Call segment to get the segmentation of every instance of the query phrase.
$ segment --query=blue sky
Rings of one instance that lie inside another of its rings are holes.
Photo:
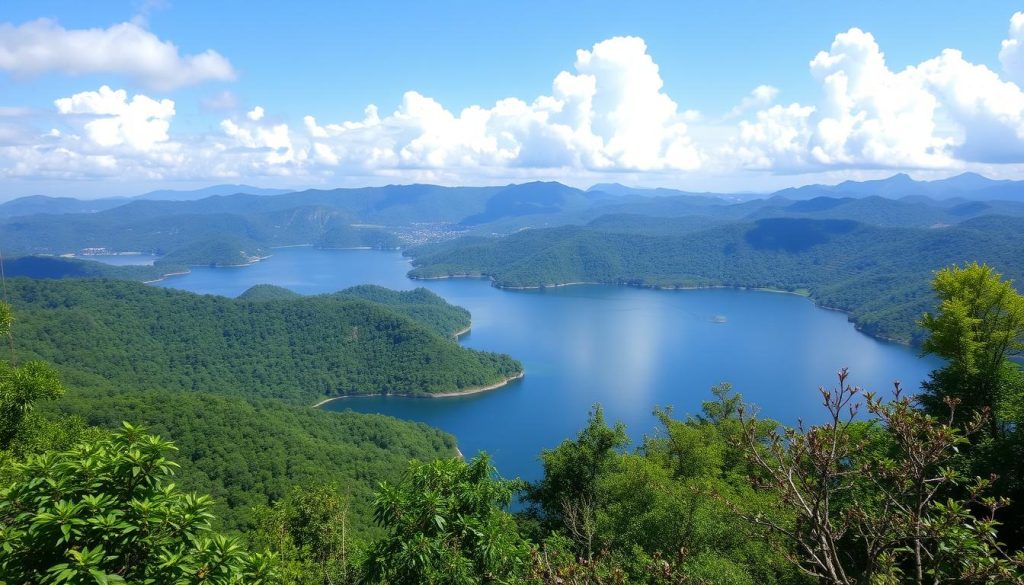
[[[449,2],[348,3],[212,2],[25,2],[0,5],[0,198],[36,193],[94,196],[229,182],[288,187],[423,182],[474,184],[550,179],[583,186],[605,180],[696,189],[765,191],[792,184],[874,177],[904,171],[926,179],[972,170],[995,176],[1020,177],[1024,153],[1024,49],[1017,55],[1016,34],[1024,38],[1024,19],[1011,23],[1020,3],[794,2],[549,2],[519,3]]]

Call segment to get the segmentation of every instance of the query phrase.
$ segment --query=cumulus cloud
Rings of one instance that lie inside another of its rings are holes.
[[[662,89],[664,81],[642,38],[616,37],[577,52],[573,72],[563,71],[553,81],[551,95],[540,96],[529,102],[516,98],[506,98],[489,107],[473,106],[454,114],[437,101],[414,91],[407,92],[395,112],[382,117],[374,104],[368,107],[362,120],[321,125],[311,116],[305,118],[305,127],[313,143],[314,161],[327,165],[353,165],[364,169],[387,168],[431,169],[497,167],[504,168],[581,168],[595,171],[689,169],[700,167],[702,156],[688,135],[686,122],[694,118],[694,112],[680,112],[676,104]]]
[[[47,120],[60,127],[50,127],[43,132],[35,131],[32,140],[0,146],[1,175],[11,177],[49,178],[130,177],[148,179],[163,179],[188,171],[189,157],[180,143],[171,139],[169,130],[175,114],[175,103],[168,99],[154,99],[141,94],[130,97],[125,90],[102,86],[96,91],[82,92],[54,101],[54,114]],[[19,131],[25,134],[33,131],[23,122]]]
[[[258,106],[246,114],[246,119],[241,121],[226,119],[221,121],[220,127],[228,141],[213,139],[214,148],[224,157],[218,172],[222,174],[239,174],[243,171],[259,174],[293,174],[293,167],[298,165],[306,159],[306,152],[293,146],[292,136],[287,124],[281,123],[268,124],[263,122],[264,114],[263,108]]]
[[[1018,82],[1024,81],[1024,33],[1024,12],[1017,12],[1011,16],[1008,38],[1003,40],[999,55],[999,59],[1005,72],[1010,80]]]
[[[767,107],[773,103],[779,92],[778,88],[768,85],[758,85],[751,93],[746,96],[723,117],[723,121],[736,118],[751,110]]]
[[[855,27],[836,36],[829,50],[818,53],[809,65],[812,77],[819,83],[821,97],[812,105],[775,106],[757,111],[752,120],[740,121],[736,139],[723,152],[747,167],[799,172],[836,168],[944,169],[961,167],[965,162],[1024,162],[1024,94],[1016,84],[1005,81],[987,67],[967,62],[960,51],[947,49],[937,57],[899,71],[891,71],[874,36]],[[1015,15],[1013,29],[1024,24],[1024,19]]]
[[[126,144],[136,150],[147,151],[169,140],[168,130],[175,113],[175,103],[168,99],[156,100],[144,95],[136,95],[129,101],[125,90],[113,90],[107,86],[103,86],[97,91],[82,92],[54,102],[58,112],[64,115],[83,115],[88,118],[83,127],[90,141],[99,147],[110,147]]]
[[[778,88],[760,84],[725,112],[708,117],[682,107],[665,91],[660,69],[640,37],[615,37],[577,51],[572,66],[554,76],[549,91],[531,99],[511,97],[454,111],[434,98],[408,90],[393,109],[368,105],[358,119],[333,121],[306,116],[297,125],[257,105],[244,109],[232,93],[217,94],[203,102],[204,109],[226,111],[216,130],[195,135],[176,135],[172,130],[176,109],[172,100],[103,87],[55,100],[51,119],[10,106],[0,107],[0,176],[120,176],[168,178],[233,178],[278,176],[319,177],[331,182],[344,177],[385,177],[396,180],[457,183],[542,178],[601,178],[675,177],[694,171],[736,176],[739,169],[758,169],[781,173],[853,173],[895,169],[951,170],[968,166],[1024,162],[1024,92],[1011,78],[1018,38],[1024,38],[1024,13],[1015,14],[1002,53],[1003,75],[967,60],[955,48],[897,71],[891,68],[874,36],[857,28],[838,34],[829,47],[811,58],[807,67],[820,92],[808,103],[777,103]]]
[[[18,26],[8,23],[0,24],[0,69],[17,76],[30,76],[50,72],[59,72],[72,75],[110,73],[126,75],[153,89],[168,90],[212,80],[233,80],[237,75],[230,62],[216,51],[208,50],[198,54],[181,55],[177,46],[160,38],[136,23],[128,22],[113,25],[108,28],[66,29],[50,19],[38,19]]]
[[[986,67],[966,61],[959,50],[947,49],[942,54],[919,65],[914,70],[922,85],[937,98],[942,107],[942,114],[952,122],[958,131],[950,138],[951,146],[950,151],[957,159],[968,162],[1003,163],[1024,162],[1024,93],[1017,84],[1000,79],[999,75]]]

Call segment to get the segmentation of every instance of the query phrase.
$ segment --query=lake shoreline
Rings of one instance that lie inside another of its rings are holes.
[[[385,396],[390,397],[413,398],[436,399],[453,398],[472,395],[491,391],[504,387],[513,382],[522,379],[525,375],[525,370],[515,375],[507,377],[496,383],[485,386],[470,388],[464,390],[439,393],[420,393],[416,394],[408,393],[383,393],[379,392],[375,393],[344,395],[324,399],[312,406],[312,408],[319,408],[328,403],[340,400],[355,398],[370,397],[380,397]]]
[[[813,303],[816,308],[843,313],[858,332],[879,341],[910,347],[914,346],[911,341],[896,339],[864,330],[860,324],[850,318],[851,314],[848,310],[822,304],[808,292],[803,292],[765,287],[758,287],[735,285],[658,285],[585,281],[527,286],[511,286],[498,284],[492,276],[467,274],[463,275],[453,275],[425,277],[408,275],[411,280],[444,280],[467,279],[488,279],[494,288],[505,290],[542,290],[546,288],[557,288],[582,285],[617,286],[664,291],[689,291],[715,289],[726,289],[785,294],[806,298]]]
[[[163,281],[171,277],[191,274],[191,267],[206,267],[211,265],[201,264],[189,265],[189,270],[175,272],[171,272],[160,275],[157,279],[142,281],[143,284],[151,284]],[[250,266],[272,257],[272,253],[265,256],[255,257],[251,260],[245,263],[224,265],[222,264],[215,264],[211,266],[214,268],[242,268]]]
[[[497,284],[491,275],[465,273],[451,275],[423,277],[406,274],[407,279],[416,281],[468,279],[489,280],[493,287],[504,290],[541,290],[545,288],[558,288],[583,285],[622,286],[635,288],[668,291],[684,291],[714,289],[727,289],[788,294],[808,299],[818,308],[843,313],[858,332],[878,341],[909,347],[915,347],[912,341],[897,339],[864,330],[860,324],[850,318],[851,313],[847,310],[822,304],[808,292],[804,292],[764,287],[757,287],[737,285],[655,285],[585,281],[528,286],[505,286]],[[144,281],[145,285],[162,281],[169,277],[189,274],[190,271],[166,274],[154,280]],[[269,257],[269,255],[246,264],[215,267],[242,267],[249,266]],[[289,246],[277,246],[277,248],[296,247],[317,247],[311,244],[301,244]],[[453,335],[456,339],[469,332],[468,328]],[[379,248],[348,248],[348,250],[376,250]],[[345,250],[345,248],[317,248],[329,250]]]

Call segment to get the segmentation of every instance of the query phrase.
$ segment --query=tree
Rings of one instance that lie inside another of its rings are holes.
[[[480,455],[467,464],[459,459],[440,459],[430,463],[411,462],[407,473],[397,485],[382,484],[375,502],[375,520],[388,534],[371,545],[363,569],[363,580],[372,583],[439,583],[456,584],[517,582],[529,567],[531,547],[519,534],[512,516],[503,510],[510,504],[513,491],[508,483],[494,477],[494,470],[487,455]]]
[[[13,362],[0,361],[0,450],[7,450],[23,428],[25,419],[31,412],[38,401],[55,399],[63,395],[64,389],[55,370],[45,362],[30,361],[17,368]],[[13,316],[9,305],[0,301],[0,336],[11,342],[11,328],[13,321]],[[12,341],[12,359],[14,358]]]
[[[174,450],[173,445],[126,423],[123,430],[102,441],[78,444],[72,450],[29,456],[26,462],[16,464],[21,480],[0,491],[0,582],[27,583],[166,583],[257,584],[274,582],[272,556],[248,553],[238,540],[217,534],[210,530],[210,497],[181,492],[170,480],[176,465],[166,457]]]
[[[917,409],[896,383],[894,399],[887,402],[868,392],[863,403],[875,419],[870,427],[857,419],[859,389],[847,384],[847,370],[840,370],[838,388],[821,391],[828,418],[824,424],[772,434],[767,442],[759,436],[757,419],[745,417],[745,449],[763,488],[778,494],[781,505],[796,512],[794,522],[779,522],[767,514],[750,514],[749,520],[771,534],[784,536],[793,562],[803,571],[827,584],[984,582],[999,583],[1024,583],[1024,553],[1008,556],[996,538],[995,512],[1009,503],[1005,499],[986,496],[990,479],[968,479],[951,467],[959,448],[968,443],[967,436],[982,427],[983,418],[975,415],[964,430],[954,427],[956,401],[950,398],[947,418],[940,420]],[[965,497],[950,497],[962,486]]]
[[[582,538],[578,539],[582,552],[588,553],[585,540],[588,518],[599,505],[597,484],[599,479],[616,460],[616,455],[630,443],[622,422],[610,428],[605,421],[603,409],[596,404],[589,415],[587,425],[578,435],[575,441],[567,439],[555,449],[544,451],[541,455],[544,472],[543,479],[526,487],[525,499],[533,504],[533,513],[552,529],[568,525],[571,532],[579,533]]]
[[[256,527],[252,535],[253,542],[266,547],[278,555],[281,564],[282,582],[315,585],[333,585],[353,582],[355,575],[352,567],[348,517],[349,507],[348,499],[342,496],[336,486],[297,486],[283,499],[270,507],[260,507],[255,511]]]
[[[988,420],[987,429],[963,450],[961,465],[969,475],[999,475],[993,486],[993,494],[1009,498],[1019,504],[1005,511],[1006,521],[1000,535],[1015,547],[1024,544],[1024,481],[1024,377],[1017,359],[1024,348],[1024,297],[1014,289],[1012,283],[988,266],[975,263],[961,268],[955,266],[935,273],[933,287],[940,302],[936,312],[925,314],[920,323],[929,331],[923,350],[947,359],[947,365],[934,371],[923,385],[922,404],[927,412],[939,416],[945,409],[945,402],[950,399],[958,401],[959,424],[982,413]]]
[[[1010,413],[1006,407],[1020,402],[1019,367],[1007,360],[1024,350],[1024,298],[1013,287],[1012,282],[1005,280],[989,266],[973,263],[962,268],[955,266],[936,272],[932,285],[939,300],[938,311],[924,315],[919,323],[929,332],[922,349],[948,360],[948,365],[934,373],[925,388],[924,404],[930,412],[942,411],[946,397],[959,400],[962,417],[970,417],[985,410],[989,411],[989,431],[995,438],[1004,431],[1005,416]]]
[[[656,408],[654,413],[663,426],[656,435],[646,437],[636,452],[622,453],[627,438],[623,426],[608,427],[600,409],[594,409],[588,424],[577,437],[544,454],[545,476],[528,491],[546,531],[536,536],[542,545],[535,572],[550,582],[581,583],[718,583],[724,585],[800,583],[800,577],[776,550],[753,536],[747,522],[730,510],[734,508],[750,511],[765,509],[770,495],[753,491],[745,472],[747,463],[740,450],[730,442],[742,434],[738,413],[743,400],[725,384],[713,388],[716,400],[704,403],[703,414],[680,420],[671,419],[671,409]]]

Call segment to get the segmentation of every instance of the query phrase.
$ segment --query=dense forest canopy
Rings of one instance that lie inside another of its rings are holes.
[[[780,218],[727,224],[696,231],[690,218],[657,220],[649,230],[641,217],[617,216],[588,225],[523,231],[503,238],[469,238],[411,249],[415,268],[409,275],[421,278],[486,275],[499,287],[534,287],[576,282],[591,282],[666,287],[734,286],[776,289],[810,294],[819,304],[848,311],[857,326],[870,334],[906,341],[920,342],[921,333],[914,321],[935,302],[927,284],[936,269],[981,258],[1013,278],[1024,276],[1024,243],[1019,236],[1024,227],[1024,219],[990,215],[945,228],[883,228],[840,219],[823,220]],[[674,223],[681,225],[674,233],[669,226]]]
[[[177,200],[163,200],[147,197],[82,201],[66,198],[31,197],[0,204],[0,247],[9,253],[62,255],[92,249],[165,255],[168,266],[244,264],[275,246],[310,245],[326,248],[389,248],[440,240],[463,234],[489,235],[514,233],[520,229],[583,225],[606,216],[634,215],[650,218],[651,228],[637,233],[679,235],[694,225],[706,226],[771,218],[850,220],[881,227],[922,228],[956,225],[975,218],[997,215],[1024,217],[1020,183],[983,179],[918,182],[895,176],[891,180],[791,189],[760,197],[631,188],[612,184],[581,190],[553,182],[537,182],[494,187],[444,187],[432,185],[397,185],[356,189],[312,190],[258,195],[213,189]],[[661,218],[691,218],[667,230]]]
[[[387,583],[392,582],[838,584],[925,582],[1023,583],[1024,381],[1019,360],[1024,343],[1024,302],[1009,280],[1022,276],[1024,209],[1014,184],[970,178],[925,184],[904,179],[807,187],[757,199],[605,186],[585,191],[550,182],[466,189],[418,185],[295,193],[82,203],[36,199],[0,207],[0,245],[21,255],[6,265],[12,312],[0,302],[0,335],[15,349],[0,371],[0,581],[33,582]],[[381,416],[310,409],[321,399],[370,393],[437,394],[491,385],[523,371],[512,357],[461,348],[452,337],[471,325],[468,312],[423,289],[399,292],[368,285],[308,298],[275,286],[256,286],[234,299],[147,287],[142,282],[196,265],[245,265],[283,245],[386,248],[425,242],[412,250],[415,277],[488,276],[500,287],[535,287],[581,281],[672,288],[711,286],[764,287],[809,295],[822,305],[842,309],[867,333],[916,343],[944,360],[918,396],[862,394],[841,370],[838,386],[821,390],[826,423],[793,429],[762,419],[727,385],[716,386],[701,412],[683,416],[651,404],[659,429],[636,446],[596,405],[580,434],[539,454],[544,474],[535,482],[503,481],[484,454],[461,461],[453,437],[430,427]],[[52,255],[83,250],[161,254],[154,266],[117,267]]]
[[[330,412],[268,400],[194,392],[166,391],[147,385],[130,390],[86,392],[77,389],[61,400],[42,405],[41,413],[78,417],[87,424],[106,429],[117,429],[123,421],[132,421],[177,444],[180,467],[178,482],[184,489],[213,496],[219,527],[240,531],[252,525],[252,507],[280,501],[295,485],[335,484],[343,487],[350,506],[350,530],[357,537],[378,533],[372,523],[371,507],[375,485],[384,480],[396,481],[409,459],[429,460],[455,455],[455,442],[452,436],[422,424],[403,421],[384,416],[346,412]]]
[[[990,267],[976,264],[941,271],[932,282],[939,303],[921,321],[928,333],[924,349],[949,361],[931,375],[921,405],[901,393],[898,383],[892,398],[867,394],[849,384],[844,368],[835,388],[821,390],[827,422],[806,429],[755,418],[756,411],[726,384],[714,388],[701,413],[677,419],[670,409],[653,408],[661,429],[632,448],[621,424],[609,424],[598,405],[577,436],[540,453],[544,476],[532,483],[503,481],[483,454],[467,462],[457,459],[452,438],[423,426],[372,415],[314,410],[237,390],[219,395],[207,388],[148,389],[142,378],[101,384],[113,371],[62,364],[73,390],[66,394],[57,372],[43,361],[0,366],[0,409],[7,414],[0,438],[0,578],[17,582],[114,582],[124,577],[188,583],[827,583],[836,585],[911,582],[1024,583],[1020,506],[1023,377],[1014,358],[1024,348],[1024,297]],[[136,300],[190,307],[187,315],[215,323],[223,336],[239,307],[263,316],[265,308],[298,306],[308,312],[286,314],[299,322],[319,315],[303,303],[376,309],[379,319],[417,325],[432,339],[455,346],[445,335],[465,316],[422,289],[405,293],[360,286],[334,295],[298,298],[264,286],[238,301],[158,290],[125,281],[79,280],[13,281],[20,325],[13,329],[11,310],[0,303],[0,336],[54,337],[77,326],[104,340],[103,309],[98,297],[127,309]],[[525,504],[516,514],[507,510],[514,494]],[[68,313],[72,320],[47,321],[41,315]],[[857,230],[856,223],[831,225],[839,233]],[[239,354],[221,353],[228,365],[240,362]]]
[[[43,280],[11,279],[7,287],[13,305],[22,316],[16,333],[22,353],[53,362],[75,386],[86,388],[154,388],[251,397],[271,397],[307,405],[328,397],[379,393],[424,394],[455,391],[493,384],[521,372],[523,366],[508,356],[461,348],[450,334],[469,325],[469,314],[426,291],[393,292],[374,287],[359,287],[331,295],[258,301],[201,295],[114,280]]]

